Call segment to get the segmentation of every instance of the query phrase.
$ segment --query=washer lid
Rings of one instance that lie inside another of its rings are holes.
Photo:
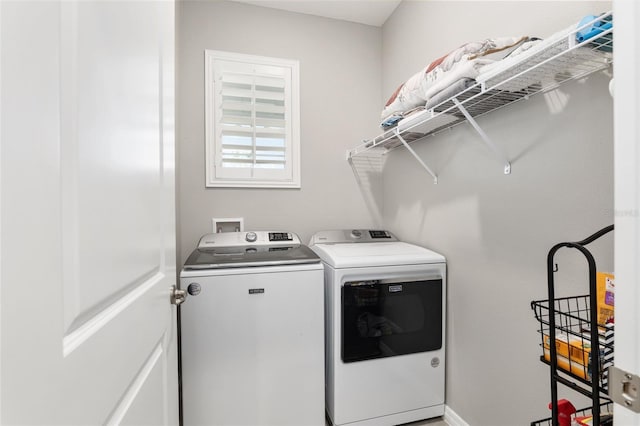
[[[184,266],[185,270],[217,269],[268,266],[294,265],[316,263],[320,262],[319,257],[305,245],[298,245],[297,246],[279,247],[246,247],[211,249],[197,249],[193,251],[187,260]]]
[[[285,232],[254,231],[256,232],[247,232],[208,234],[202,237],[197,247],[188,258],[184,266],[184,270],[194,270],[270,266],[310,264],[309,263],[320,263],[319,257],[306,246],[302,245],[296,234]]]
[[[359,243],[316,244],[311,247],[325,263],[335,268],[341,268],[390,266],[416,264],[444,263],[446,260],[444,256],[422,247],[407,243],[395,241],[397,242]]]

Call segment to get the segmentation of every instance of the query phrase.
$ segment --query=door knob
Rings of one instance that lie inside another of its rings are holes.
[[[185,302],[187,293],[185,290],[179,289],[178,289],[175,285],[171,287],[170,292],[170,298],[171,304],[177,305],[178,306]]]

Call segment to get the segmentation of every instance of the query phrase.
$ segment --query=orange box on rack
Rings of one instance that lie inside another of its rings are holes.
[[[556,337],[556,349],[557,355],[570,359],[572,362],[587,366],[589,361],[589,355],[591,348],[590,342],[584,338],[571,335],[568,338],[566,334],[558,334]],[[550,339],[549,335],[544,335],[544,348],[550,349],[549,343]]]
[[[569,354],[568,339],[565,334],[557,334],[555,338],[556,344],[556,351],[557,355],[562,357],[569,358]],[[550,349],[550,336],[545,334],[543,340],[545,349]]]
[[[589,341],[581,339],[576,339],[570,343],[569,350],[570,354],[569,358],[570,358],[572,362],[576,362],[584,366],[588,366],[590,355],[591,349],[591,345]]]
[[[581,364],[573,361],[566,357],[558,355],[557,358],[557,364],[559,368],[565,371],[570,372],[579,377],[588,380],[587,366]],[[548,348],[544,348],[544,356],[546,361],[550,362],[550,352]]]

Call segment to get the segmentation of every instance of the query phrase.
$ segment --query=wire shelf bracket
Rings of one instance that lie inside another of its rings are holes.
[[[395,130],[396,136],[405,147],[415,158],[426,171],[432,176],[434,181],[433,183],[436,184],[438,183],[438,178],[436,174],[430,169],[418,155],[410,146],[406,140],[402,136],[399,130],[396,128]]]
[[[504,166],[504,174],[511,174],[511,165],[506,156],[492,141],[466,109],[458,100],[455,96],[452,100],[458,109],[464,116],[468,122],[469,122],[479,135],[484,143],[499,157]]]

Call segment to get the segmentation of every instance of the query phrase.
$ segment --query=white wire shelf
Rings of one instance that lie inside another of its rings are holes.
[[[504,164],[504,174],[509,174],[512,168],[508,160],[475,122],[475,118],[522,100],[526,100],[535,95],[553,90],[566,82],[586,77],[591,74],[610,67],[613,60],[613,27],[611,11],[598,16],[595,20],[560,32],[539,43],[520,55],[506,58],[483,69],[473,85],[430,109],[424,109],[399,121],[397,126],[384,132],[373,139],[366,140],[347,152],[347,158],[353,166],[353,158],[366,152],[372,151],[383,155],[400,146],[404,146],[432,176],[437,184],[437,177],[411,148],[409,144],[433,135],[462,123],[469,122]],[[583,41],[580,36],[596,23],[601,25],[598,33]]]

